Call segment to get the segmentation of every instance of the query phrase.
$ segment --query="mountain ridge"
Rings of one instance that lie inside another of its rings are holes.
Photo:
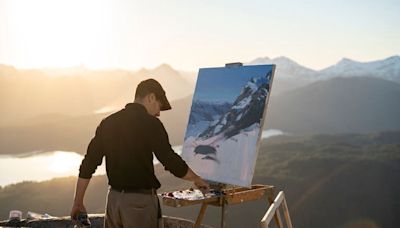
[[[141,79],[135,78],[134,72],[121,71],[117,74],[101,71],[89,72],[86,77],[52,77],[36,70],[19,71],[9,66],[5,67],[15,73],[16,77],[0,76],[0,106],[3,112],[0,121],[0,136],[1,154],[27,152],[44,149],[69,150],[83,153],[87,143],[101,118],[109,113],[123,108],[125,104],[133,101],[135,86]],[[266,126],[290,132],[297,133],[304,131],[308,133],[351,132],[363,132],[368,131],[397,129],[400,121],[395,115],[400,115],[397,108],[399,99],[398,89],[399,83],[390,80],[373,77],[335,77],[324,80],[316,79],[286,78],[276,74],[274,78],[266,121]],[[182,144],[190,109],[194,87],[182,73],[174,75],[158,75],[164,80],[169,80],[164,86],[168,97],[171,101],[173,109],[168,112],[162,113],[161,118],[171,136],[172,145]],[[400,56],[392,56],[381,61],[398,62]],[[178,72],[168,65],[162,65],[159,69],[166,69],[172,72]],[[44,146],[45,138],[53,138],[52,145]],[[179,80],[179,88],[172,87],[176,82],[172,78]],[[287,57],[280,57],[280,61],[286,61]],[[0,75],[2,70],[4,66],[0,64]],[[311,115],[319,118],[312,119]],[[44,125],[50,129],[43,129]],[[379,65],[383,62],[377,61]],[[369,104],[369,100],[374,102]],[[80,135],[80,139],[75,138]]]
[[[355,77],[353,78],[336,78],[320,81],[281,95],[270,97],[264,127],[270,129],[279,129],[285,132],[297,134],[343,133],[356,133],[400,129],[400,122],[398,118],[400,111],[398,103],[400,99],[400,84],[383,79]],[[2,154],[13,154],[46,149],[73,151],[84,153],[87,145],[101,119],[105,117],[108,113],[77,116],[59,115],[43,116],[47,119],[40,118],[32,119],[30,123],[0,127],[0,146]],[[189,114],[192,102],[192,95],[187,97],[171,102],[173,109],[162,114],[160,118],[169,133],[171,145],[182,145],[186,128],[189,121]],[[43,126],[49,127],[46,130]]]
[[[367,61],[360,61],[351,59],[347,57],[344,57],[338,61],[322,69],[318,70],[305,66],[290,58],[285,56],[280,56],[273,58],[267,56],[263,57],[258,57],[250,61],[243,63],[247,65],[266,64],[279,64],[284,65],[287,67],[300,67],[304,71],[311,73],[323,72],[334,67],[345,65],[354,64],[379,64],[384,63],[389,64],[400,64],[400,55],[393,55],[388,57],[380,59]],[[32,71],[32,70],[40,72],[54,71],[58,72],[64,70],[68,72],[72,72],[72,76],[77,74],[73,72],[101,71],[122,71],[136,73],[148,73],[154,71],[165,71],[186,72],[181,70],[177,70],[168,63],[162,63],[152,68],[141,68],[137,70],[133,70],[120,68],[100,69],[89,69],[82,65],[71,67],[66,67],[56,68],[52,67],[46,68],[40,68],[20,69],[8,64],[0,64],[0,73],[3,71],[10,71],[14,72],[19,71]],[[63,72],[58,74],[63,75]],[[64,74],[65,76],[70,74]]]
[[[267,118],[267,123],[268,127],[294,133],[346,133],[368,132],[395,129],[400,128],[400,122],[397,117],[400,116],[400,106],[397,104],[400,99],[400,84],[388,80],[369,77],[338,77],[330,79],[319,81],[303,87],[291,91],[286,94],[271,98]]]
[[[320,71],[320,78],[335,77],[340,76],[344,77],[355,76],[366,76],[382,78],[397,82],[400,82],[400,56],[396,55],[383,59],[365,62],[356,61],[346,58],[344,58],[336,64],[326,68]]]

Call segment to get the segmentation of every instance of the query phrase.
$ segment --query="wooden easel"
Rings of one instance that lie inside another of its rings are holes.
[[[260,199],[266,194],[268,203],[272,205],[274,201],[275,187],[270,185],[263,185],[259,184],[253,185],[249,188],[240,187],[234,188],[226,188],[226,185],[220,184],[218,185],[225,194],[218,197],[209,198],[201,200],[192,200],[174,199],[166,197],[163,197],[163,204],[167,206],[178,207],[194,205],[198,204],[202,204],[194,226],[195,228],[199,228],[204,217],[206,209],[210,205],[221,207],[221,228],[226,228],[227,212],[227,205],[233,205]],[[281,228],[280,217],[279,213],[275,213],[274,218],[277,228]]]
[[[284,220],[288,228],[292,228],[293,227],[291,221],[288,208],[285,197],[283,190],[282,192],[281,190],[273,202],[264,216],[261,221],[261,227],[264,228],[268,228],[271,221],[274,216],[277,216],[278,221],[274,220],[277,222],[278,227],[283,227],[283,224],[280,217],[279,209],[282,209],[284,216]]]
[[[198,200],[188,200],[171,198],[167,197],[163,197],[163,204],[167,206],[178,207],[193,205],[197,204],[201,204],[201,207],[195,223],[195,228],[199,228],[204,217],[206,209],[210,205],[221,207],[221,228],[226,228],[227,210],[227,206],[260,199],[265,195],[267,195],[268,204],[272,205],[274,202],[275,187],[270,185],[263,185],[259,184],[253,185],[249,188],[240,187],[234,188],[236,187],[229,188],[228,189],[226,185],[217,183],[216,186],[212,186],[212,188],[218,190],[222,190],[225,194],[215,197]],[[273,216],[277,226],[277,228],[282,228],[280,216],[279,211],[276,211]],[[244,65],[238,61],[234,63],[229,63],[225,64],[225,68],[234,68],[241,67]],[[264,122],[266,111],[267,105],[265,105],[261,123]],[[272,72],[272,76],[274,72],[275,66],[273,64]],[[272,87],[272,77],[270,83]],[[261,124],[260,129],[262,129],[262,124]],[[261,135],[260,133],[259,138],[260,140]],[[265,102],[268,104],[268,101]],[[258,149],[259,142],[257,147]],[[268,97],[269,100],[269,94]]]

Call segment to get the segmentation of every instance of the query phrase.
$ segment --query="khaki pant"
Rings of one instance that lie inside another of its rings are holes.
[[[158,219],[158,199],[156,194],[130,193],[123,193],[113,190],[109,190],[107,198],[106,215],[105,214],[104,228],[155,228],[162,227],[162,219]]]

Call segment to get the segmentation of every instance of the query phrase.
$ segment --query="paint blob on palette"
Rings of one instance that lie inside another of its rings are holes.
[[[224,194],[222,191],[215,190],[211,190],[207,193],[203,194],[200,190],[191,188],[190,189],[177,191],[161,193],[163,198],[168,198],[180,200],[202,200],[211,198],[218,197]]]

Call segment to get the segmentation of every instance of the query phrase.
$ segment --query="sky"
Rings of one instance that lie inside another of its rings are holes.
[[[261,0],[254,1],[224,0],[215,1],[207,0],[196,1],[188,0],[148,0],[144,1],[130,0],[0,0],[0,63],[14,66],[18,68],[38,68],[84,66],[91,69],[117,68],[128,69],[152,68],[164,63],[171,64],[175,69],[194,71],[202,67],[222,66],[229,62],[247,62],[259,57],[268,57],[273,58],[281,56],[289,57],[300,64],[313,69],[322,69],[336,63],[344,57],[359,61],[372,61],[400,54],[400,4],[398,0],[334,0],[330,1],[310,0],[281,0],[277,1]]]

